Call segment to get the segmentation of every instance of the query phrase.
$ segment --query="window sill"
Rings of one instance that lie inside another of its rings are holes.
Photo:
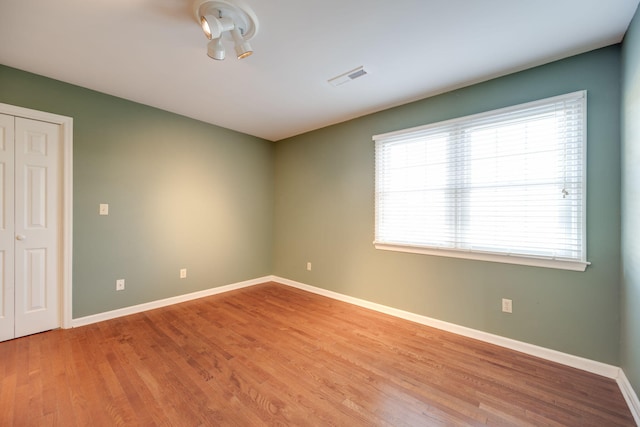
[[[458,258],[484,261],[504,263],[538,267],[558,269],[584,272],[590,263],[588,262],[560,259],[529,257],[514,255],[509,255],[481,252],[420,247],[406,245],[379,243],[374,242],[375,249],[412,253]]]

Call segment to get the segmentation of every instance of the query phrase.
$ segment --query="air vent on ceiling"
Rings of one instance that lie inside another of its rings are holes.
[[[364,70],[363,66],[359,67],[328,80],[329,83],[334,86],[339,86],[349,82],[355,79],[363,76],[367,74],[367,71]]]

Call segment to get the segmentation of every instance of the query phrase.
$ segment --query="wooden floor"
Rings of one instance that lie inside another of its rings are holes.
[[[361,426],[499,425],[606,426],[634,426],[633,419],[615,382],[605,378],[305,292],[277,284],[270,283],[70,330],[58,330],[0,343],[0,425],[5,426],[258,426],[262,425],[293,426]]]

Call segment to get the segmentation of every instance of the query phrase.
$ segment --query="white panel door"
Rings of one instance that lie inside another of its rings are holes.
[[[14,116],[0,114],[0,341],[14,338],[15,334],[14,326],[15,322],[14,313],[14,241],[15,237],[14,224]]]
[[[15,196],[15,230],[14,251],[15,297],[15,338],[55,328],[60,326],[59,294],[60,218],[59,202],[61,189],[60,156],[60,134],[59,125],[16,117],[15,122]]]

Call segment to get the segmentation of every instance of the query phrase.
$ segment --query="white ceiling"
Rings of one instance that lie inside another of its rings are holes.
[[[229,53],[225,61],[214,61],[206,55],[207,42],[195,18],[192,0],[0,0],[0,63],[159,108],[274,141],[432,95],[621,41],[640,0],[323,0],[245,0],[259,18],[259,32],[251,42],[255,54],[241,61]],[[338,87],[331,86],[326,80],[363,65],[368,75]]]

